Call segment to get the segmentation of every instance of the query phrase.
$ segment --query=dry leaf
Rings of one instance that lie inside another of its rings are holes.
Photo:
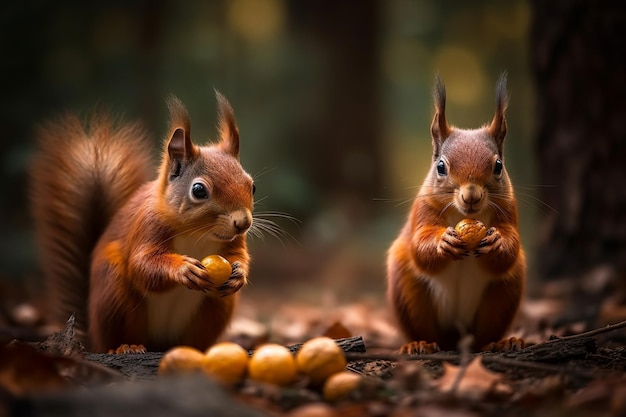
[[[444,362],[444,374],[436,383],[437,388],[441,391],[455,393],[460,397],[476,400],[480,400],[491,394],[501,394],[510,393],[510,388],[502,383],[503,377],[499,374],[486,369],[482,363],[482,357],[478,356],[473,359],[464,367],[457,366]]]
[[[610,298],[603,301],[599,314],[597,321],[599,325],[605,325],[620,322],[626,320],[626,306],[617,298]]]
[[[61,375],[62,369],[73,366],[73,360],[63,357],[55,357],[44,355],[31,346],[23,343],[16,342],[0,347],[0,358],[0,386],[15,395],[45,392],[65,387],[67,383],[66,379]]]
[[[340,322],[336,320],[332,325],[328,327],[322,335],[334,339],[348,338],[353,336],[351,332]]]

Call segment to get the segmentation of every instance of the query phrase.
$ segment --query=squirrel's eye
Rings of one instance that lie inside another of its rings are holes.
[[[438,164],[437,162],[437,167],[436,167],[438,175],[443,176],[447,175],[447,170],[445,164],[443,160],[439,160]]]
[[[252,185],[252,194],[254,195],[256,191],[256,186],[254,182]]]
[[[494,174],[496,175],[500,175],[502,172],[503,168],[503,164],[501,160],[500,159],[496,159],[494,166]]]
[[[197,182],[192,185],[191,192],[193,197],[197,199],[207,199],[208,197],[208,193],[204,184]]]

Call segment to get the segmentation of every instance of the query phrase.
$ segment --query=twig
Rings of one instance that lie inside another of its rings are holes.
[[[530,346],[526,349],[531,350],[550,344],[579,339],[596,336],[600,334],[606,333],[612,331],[621,329],[626,327],[626,320],[624,321],[607,325],[604,327],[577,334],[566,336],[560,337],[556,337],[547,341]]]
[[[473,353],[470,357],[482,356],[483,363],[487,365],[493,364],[498,365],[504,365],[512,367],[531,369],[573,375],[586,378],[593,378],[597,375],[590,371],[558,366],[525,360],[508,358],[504,358],[497,356],[490,356],[483,353]],[[394,362],[411,361],[444,361],[456,363],[461,363],[462,355],[458,354],[434,354],[410,355],[397,353],[381,354],[346,353],[346,357],[348,361],[366,360],[381,360]]]
[[[363,360],[376,360],[399,361],[419,360],[448,361],[462,365],[477,355],[481,355],[485,364],[503,365],[513,367],[541,370],[549,372],[564,373],[586,378],[594,378],[594,372],[549,364],[537,361],[537,353],[547,349],[553,352],[552,346],[560,344],[572,351],[572,343],[576,349],[571,353],[573,357],[586,354],[588,349],[585,345],[593,336],[621,329],[626,327],[626,320],[618,323],[608,325],[604,327],[573,335],[553,339],[530,346],[518,352],[504,352],[492,354],[480,353],[468,354],[444,353],[416,355],[398,354],[400,353],[376,354],[346,353],[348,361]],[[550,355],[546,356],[542,354],[538,357],[544,360],[554,359]],[[509,355],[506,358],[500,355]]]
[[[573,368],[564,366],[560,366],[542,363],[516,359],[498,357],[488,356],[483,356],[483,363],[490,364],[504,365],[512,367],[531,369],[544,371],[578,376],[583,378],[592,379],[598,377],[598,373],[584,369]]]
[[[460,355],[453,353],[442,353],[430,354],[412,355],[396,353],[368,354],[345,352],[348,360],[383,360],[394,361],[413,360],[417,359],[422,360],[449,361],[460,361]],[[547,346],[548,345],[588,338],[604,333],[625,328],[626,328],[626,320],[624,321],[578,334],[555,338],[533,345],[527,347],[518,353],[526,352]],[[508,354],[514,354],[518,352],[502,352]]]

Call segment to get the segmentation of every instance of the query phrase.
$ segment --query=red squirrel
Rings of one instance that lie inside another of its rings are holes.
[[[504,165],[503,145],[507,130],[505,112],[508,102],[506,75],[502,74],[496,86],[496,111],[491,123],[477,129],[461,129],[448,125],[445,112],[446,90],[440,78],[436,77],[434,91],[435,114],[431,126],[433,154],[430,169],[414,201],[406,223],[387,253],[387,274],[388,300],[401,330],[410,343],[403,345],[401,351],[407,353],[429,353],[440,350],[456,350],[462,336],[470,333],[473,337],[473,349],[516,348],[523,346],[523,340],[514,338],[501,341],[517,313],[525,287],[526,263],[518,228],[518,208],[512,185]],[[470,250],[453,228],[463,218],[479,219],[487,227],[487,233],[475,249]]]
[[[170,126],[156,180],[151,180],[150,146],[143,131],[136,124],[116,125],[107,116],[95,115],[86,128],[77,117],[70,115],[43,126],[39,132],[39,147],[32,169],[31,199],[43,270],[55,319],[63,323],[75,312],[78,330],[86,331],[88,348],[99,353],[126,344],[142,344],[148,350],[161,351],[176,345],[189,345],[203,350],[216,341],[231,319],[240,289],[247,283],[250,258],[245,237],[252,224],[254,181],[239,162],[239,133],[231,104],[217,92],[219,141],[200,146],[191,142],[189,114],[180,100],[174,97],[169,98]],[[210,254],[219,254],[232,264],[232,275],[223,285],[216,286],[200,260]]]

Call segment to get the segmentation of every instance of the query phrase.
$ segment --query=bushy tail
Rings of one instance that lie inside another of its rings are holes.
[[[84,126],[77,116],[69,115],[42,126],[38,133],[38,150],[31,168],[30,198],[41,268],[47,288],[52,318],[58,324],[64,324],[73,312],[76,316],[76,329],[83,335],[87,328],[87,305],[91,254],[97,242],[113,215],[138,187],[150,179],[152,175],[150,149],[146,134],[138,124],[115,125],[107,116],[95,116]]]

